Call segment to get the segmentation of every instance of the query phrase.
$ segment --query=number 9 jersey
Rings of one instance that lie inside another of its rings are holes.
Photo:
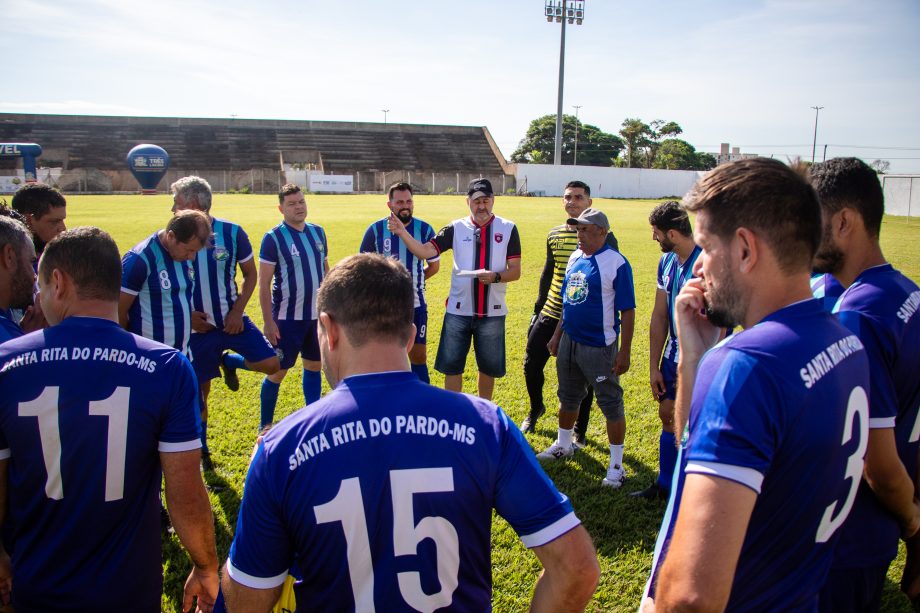
[[[162,586],[159,491],[161,479],[159,452],[184,452],[200,448],[196,382],[188,360],[174,349],[123,330],[115,322],[91,317],[68,317],[60,324],[0,345],[0,458],[8,467],[9,518],[13,527],[13,605],[17,611],[106,610],[159,611]]]

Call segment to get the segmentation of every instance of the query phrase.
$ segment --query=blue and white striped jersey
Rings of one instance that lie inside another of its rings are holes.
[[[307,222],[302,232],[283,222],[266,233],[262,241],[259,258],[261,262],[275,266],[272,290],[272,313],[275,320],[317,320],[316,305],[316,294],[324,275],[324,265],[328,252],[327,238],[322,227]]]
[[[400,239],[389,231],[387,227],[388,218],[383,218],[369,226],[360,245],[360,253],[378,253],[388,257],[392,257],[404,264],[412,276],[415,293],[415,307],[425,306],[426,302],[424,294],[425,285],[424,264],[422,260],[411,253]],[[435,235],[431,225],[414,217],[406,228],[410,235],[421,243],[426,243],[433,239]],[[440,260],[440,254],[426,260],[433,262]]]
[[[668,321],[669,325],[669,337],[664,349],[663,357],[675,362],[678,360],[678,345],[674,315],[674,304],[677,296],[687,281],[693,277],[693,267],[701,251],[700,246],[695,246],[688,258],[683,263],[679,262],[678,254],[672,252],[663,254],[660,259],[657,271],[657,288],[665,292],[667,296]]]
[[[125,254],[122,261],[122,292],[137,296],[128,313],[129,321],[128,330],[136,334],[163,343],[188,354],[188,343],[191,331],[191,316],[194,285],[194,272],[190,261],[174,261],[154,233]]]
[[[618,339],[621,312],[635,309],[635,299],[631,266],[622,254],[606,245],[590,256],[585,255],[580,249],[576,249],[570,257],[562,287],[563,309],[562,328],[572,339],[580,344],[597,347],[607,347]]]
[[[252,246],[246,233],[239,225],[225,220],[211,218],[213,234],[213,244],[198,252],[193,264],[196,281],[194,295],[194,310],[206,313],[208,317],[208,322],[221,330],[224,326],[224,318],[233,306],[238,296],[236,276],[237,265],[249,261],[253,256]]]

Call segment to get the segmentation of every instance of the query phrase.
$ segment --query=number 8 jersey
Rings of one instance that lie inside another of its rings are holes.
[[[697,473],[734,481],[758,493],[737,564],[727,610],[746,611],[815,610],[817,594],[829,570],[840,527],[852,506],[861,477],[868,436],[868,361],[861,341],[824,311],[819,301],[811,299],[783,307],[752,327],[721,342],[701,359],[692,397],[687,436],[682,445],[671,498],[659,535],[648,595],[653,595],[656,576],[666,555],[669,542],[680,508],[680,496],[686,474]]]
[[[69,317],[60,324],[0,345],[0,457],[8,466],[9,517],[13,527],[13,603],[16,611],[105,610],[159,611],[162,586],[159,491],[161,479],[159,453],[189,451],[200,447],[196,381],[188,360],[174,349],[123,330],[115,322],[91,317]]]
[[[257,451],[248,473],[228,565],[231,579],[250,588],[267,589],[282,584],[293,562],[304,579],[294,586],[299,610],[376,611],[488,611],[491,606],[491,576],[490,537],[493,508],[505,518],[529,548],[544,545],[579,525],[567,498],[558,492],[540,468],[518,429],[497,406],[480,399],[443,390],[419,382],[412,372],[389,372],[348,377],[319,402],[285,419],[267,435]]]

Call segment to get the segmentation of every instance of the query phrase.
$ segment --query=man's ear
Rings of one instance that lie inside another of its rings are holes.
[[[14,271],[18,265],[19,256],[14,245],[7,243],[0,251],[0,266],[1,266],[9,271]]]
[[[330,350],[333,350],[338,348],[341,333],[341,330],[332,317],[324,311],[319,314],[319,319],[320,333],[326,337],[327,344]]]
[[[757,235],[748,228],[741,227],[736,230],[735,239],[732,246],[733,255],[738,263],[740,273],[750,273],[757,264],[762,246],[761,246]]]

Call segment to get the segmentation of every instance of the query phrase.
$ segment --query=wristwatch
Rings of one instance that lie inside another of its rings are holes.
[[[498,272],[494,272],[495,276],[493,282],[494,283],[500,283],[501,281],[501,274]]]

